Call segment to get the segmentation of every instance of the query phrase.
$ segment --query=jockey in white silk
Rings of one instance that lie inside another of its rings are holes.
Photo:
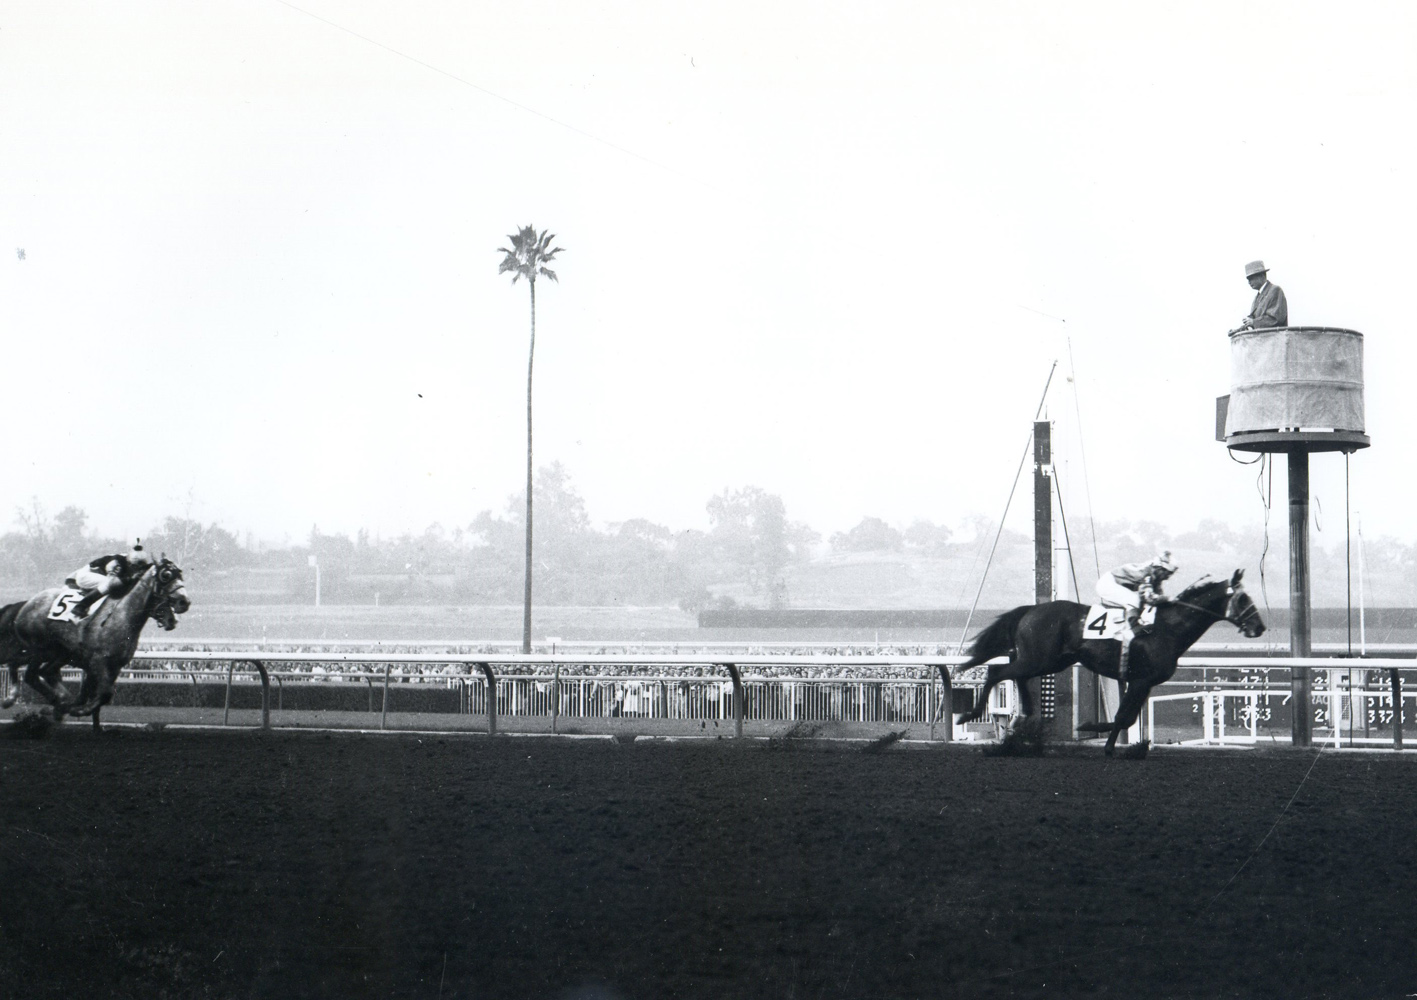
[[[1167,550],[1148,562],[1125,564],[1102,576],[1097,583],[1096,589],[1103,606],[1126,609],[1127,628],[1122,637],[1122,649],[1119,669],[1120,679],[1125,680],[1129,659],[1131,640],[1142,631],[1139,620],[1143,606],[1168,603],[1172,599],[1161,592],[1162,583],[1176,572],[1177,567],[1171,558],[1171,552]]]

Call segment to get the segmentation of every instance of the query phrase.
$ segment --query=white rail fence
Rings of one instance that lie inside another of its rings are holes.
[[[1390,745],[1402,749],[1405,724],[1417,716],[1417,687],[1404,689],[1396,670],[1414,670],[1411,661],[1399,668],[1317,668],[1310,709],[1316,742],[1336,748]],[[1277,687],[1262,691],[1250,686],[1217,686],[1182,692],[1152,694],[1147,707],[1147,732],[1154,732],[1158,704],[1191,702],[1201,725],[1201,736],[1180,742],[1202,744],[1253,744],[1285,741],[1267,725],[1279,708],[1289,705],[1291,692]],[[1234,719],[1237,725],[1227,726],[1228,719]]]
[[[346,704],[362,686],[367,699],[360,708],[379,715],[380,728],[387,728],[391,689],[407,702],[409,691],[447,691],[437,706],[411,709],[485,717],[487,731],[496,733],[499,717],[549,719],[554,732],[562,719],[637,719],[687,722],[730,721],[740,736],[745,722],[860,722],[929,725],[929,739],[950,740],[963,734],[951,717],[973,705],[983,677],[950,679],[947,669],[965,661],[960,655],[720,654],[667,655],[307,652],[142,649],[122,681],[138,683],[182,682],[225,685],[223,723],[230,723],[233,686],[241,691],[260,678],[262,724],[269,726],[271,710],[284,713],[286,688],[342,690]],[[1417,670],[1417,660],[1401,658],[1352,659],[1202,656],[1183,658],[1176,680],[1154,691],[1146,713],[1146,735],[1156,734],[1158,706],[1190,701],[1195,731],[1180,742],[1213,744],[1287,742],[1288,734],[1266,724],[1290,702],[1289,672],[1296,668],[1312,670],[1315,741],[1340,746],[1403,745],[1403,727],[1416,708],[1417,686],[1404,693],[1401,672]],[[1014,704],[1010,685],[999,685],[987,715],[1006,719]],[[79,673],[66,670],[66,682],[78,681]]]

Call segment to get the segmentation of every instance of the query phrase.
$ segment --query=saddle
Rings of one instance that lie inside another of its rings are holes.
[[[1082,633],[1085,640],[1120,640],[1126,628],[1126,609],[1098,604],[1089,607],[1082,620]],[[1157,610],[1156,605],[1147,605],[1142,611],[1138,623],[1143,627],[1150,627],[1154,622]]]
[[[77,623],[90,617],[107,599],[107,595],[98,595],[81,615],[75,610],[85,596],[85,592],[75,587],[67,587],[56,597],[46,617],[51,620]]]

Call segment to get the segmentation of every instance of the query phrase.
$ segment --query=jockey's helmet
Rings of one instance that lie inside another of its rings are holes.
[[[140,540],[134,543],[131,553],[126,558],[127,563],[131,566],[145,568],[152,565],[153,561],[148,552],[144,550]]]
[[[1155,569],[1160,572],[1164,572],[1168,576],[1175,573],[1178,567],[1172,560],[1170,550],[1164,550],[1153,560],[1152,564]]]

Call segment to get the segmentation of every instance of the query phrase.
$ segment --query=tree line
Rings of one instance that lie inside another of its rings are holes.
[[[963,581],[944,596],[947,603],[970,602],[997,528],[988,518],[974,517],[953,529],[922,519],[900,529],[873,515],[828,538],[790,517],[782,498],[756,486],[724,489],[706,502],[708,529],[676,530],[640,517],[596,528],[565,468],[556,463],[538,469],[533,484],[536,511],[534,601],[542,605],[678,607],[690,611],[738,604],[776,608],[815,599],[829,571],[893,559],[902,564],[936,566],[940,578]],[[526,496],[518,492],[500,513],[484,510],[467,523],[384,538],[362,529],[352,536],[312,529],[303,543],[280,546],[245,543],[222,525],[170,515],[151,527],[142,540],[152,552],[165,552],[182,566],[192,588],[208,593],[218,603],[311,603],[314,591],[313,555],[319,567],[323,601],[342,604],[403,603],[519,604],[523,599]],[[1191,531],[1175,532],[1154,522],[1114,522],[1070,527],[1079,592],[1088,600],[1099,568],[1150,557],[1160,548],[1177,549],[1184,575],[1244,567],[1258,599],[1260,563],[1267,566],[1268,598],[1278,606],[1287,597],[1287,561],[1272,539],[1266,554],[1262,535],[1206,519]],[[57,583],[96,555],[126,551],[133,541],[91,532],[85,511],[72,505],[52,514],[34,501],[16,512],[14,529],[0,537],[0,585],[11,600]],[[1366,545],[1368,605],[1417,605],[1417,547],[1386,537]],[[1025,533],[1003,530],[991,571],[990,606],[1032,600],[1032,542]],[[1325,547],[1320,536],[1312,552],[1316,604],[1342,606],[1347,583],[1342,537]],[[1069,592],[1070,580],[1059,580],[1059,592]]]
[[[709,530],[675,530],[640,518],[595,528],[582,500],[560,462],[537,470],[533,487],[536,512],[534,597],[538,604],[673,606],[696,610],[714,600],[712,587],[732,583],[771,603],[790,564],[810,557],[821,536],[789,518],[781,498],[755,486],[727,489],[707,501]],[[146,549],[167,554],[182,566],[188,579],[209,589],[239,591],[245,582],[278,600],[281,593],[305,603],[313,592],[312,556],[319,567],[322,599],[332,603],[453,601],[509,605],[522,599],[526,502],[524,491],[510,498],[501,514],[486,509],[465,525],[432,524],[422,532],[381,539],[362,529],[352,537],[313,526],[304,544],[273,547],[245,543],[223,526],[170,515],[141,536]],[[133,541],[89,532],[87,512],[70,505],[53,514],[37,502],[16,512],[16,529],[0,537],[3,583],[9,593],[56,584],[98,554],[126,551]]]

